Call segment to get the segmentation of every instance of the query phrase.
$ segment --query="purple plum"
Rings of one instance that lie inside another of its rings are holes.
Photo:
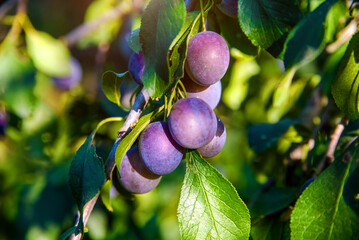
[[[156,187],[159,183],[161,179],[161,176],[156,175],[149,171],[145,166],[142,160],[137,146],[134,146],[128,151],[124,157],[121,162],[120,171],[120,182],[124,188],[133,193],[138,194],[146,193],[150,191]]]
[[[165,175],[170,173],[174,171],[178,166],[182,160],[183,156],[184,149],[179,145],[175,142],[171,135],[166,122],[153,122],[144,130],[140,138],[139,145],[139,149],[141,157],[146,167],[153,173],[157,175]]]
[[[222,2],[221,3],[217,5],[220,10],[225,14],[231,17],[237,17],[238,13],[238,0],[222,0]]]
[[[223,77],[227,70],[229,63],[230,58],[228,45],[221,35],[217,33],[210,31],[206,31],[195,34],[189,41],[187,52],[187,58],[185,64],[185,68],[187,73],[193,81],[200,85],[207,86],[211,85],[219,81]]]
[[[141,50],[138,54],[135,52],[133,52],[129,60],[128,66],[129,72],[132,77],[139,85],[143,85],[142,78],[145,66],[144,56]]]
[[[214,137],[208,144],[204,146],[199,148],[198,150],[202,156],[208,158],[208,157],[212,157],[218,154],[222,149],[225,143],[226,139],[226,129],[222,121],[217,117],[217,128],[216,133]]]
[[[201,99],[197,98],[184,98],[175,103],[169,116],[168,121],[169,129],[174,140],[180,145],[186,148],[192,149],[196,149],[203,146],[207,144],[212,140],[215,135],[217,127],[216,117],[215,114],[211,108],[206,102]]]
[[[82,77],[82,69],[80,64],[77,59],[76,59],[72,57],[71,59],[70,68],[70,73],[68,76],[62,77],[53,77],[53,81],[55,86],[60,89],[65,90],[69,90],[79,83],[81,81]]]

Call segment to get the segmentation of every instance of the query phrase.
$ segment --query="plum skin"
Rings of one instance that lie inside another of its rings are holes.
[[[226,141],[226,129],[222,121],[217,117],[217,127],[216,134],[212,140],[206,145],[198,149],[198,150],[202,156],[207,158],[212,157],[218,154],[222,149]]]
[[[187,73],[193,81],[200,85],[207,86],[214,84],[222,78],[228,69],[230,57],[228,45],[221,35],[211,31],[207,31],[205,32],[201,32],[196,34],[189,40],[187,52],[187,58],[185,64],[185,68]]]
[[[219,4],[217,5],[220,10],[225,14],[231,17],[237,17],[238,13],[238,1],[236,0],[222,0],[221,4]]]
[[[121,162],[120,171],[120,176],[119,180],[123,187],[130,192],[137,194],[147,193],[156,187],[159,183],[161,179],[161,176],[156,175],[150,172],[145,166],[142,160],[137,146],[134,146],[126,153]]]
[[[172,172],[177,168],[181,161],[183,157],[184,149],[179,145],[175,142],[170,133],[168,126],[166,122],[154,122],[149,124],[143,132],[140,138],[139,145],[139,149],[141,157],[144,163],[148,170],[157,175],[164,175],[168,174]]]
[[[198,98],[203,100],[213,109],[217,106],[220,100],[221,96],[221,89],[222,91],[221,83],[219,80],[218,82],[214,84],[209,86],[209,87],[202,91],[195,92],[191,92],[191,90],[187,90],[187,88],[186,87],[187,92],[187,96],[190,98]]]
[[[145,62],[143,52],[141,51],[137,54],[136,52],[132,53],[132,54],[129,60],[128,67],[129,72],[131,76],[139,85],[143,85],[142,78],[145,66]]]
[[[215,114],[211,108],[206,102],[201,99],[197,98],[185,98],[176,102],[173,107],[168,119],[168,124],[170,132],[174,140],[180,145],[186,148],[192,149],[196,149],[203,146],[207,144],[212,140],[215,135],[217,127],[217,123]]]
[[[65,90],[69,90],[79,83],[81,81],[82,77],[82,69],[80,64],[77,59],[76,59],[72,57],[71,59],[70,68],[70,73],[68,76],[62,77],[53,77],[53,79],[54,85],[60,89]]]

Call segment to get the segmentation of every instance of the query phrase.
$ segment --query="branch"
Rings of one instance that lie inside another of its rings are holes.
[[[348,122],[348,119],[345,117],[343,117],[340,122],[336,127],[333,133],[330,138],[331,138],[327,151],[323,158],[319,164],[317,168],[317,172],[321,172],[325,167],[328,163],[332,163],[334,160],[335,159],[334,154],[336,148],[341,135],[343,131],[345,126]]]
[[[112,179],[112,173],[116,165],[115,160],[115,156],[116,150],[120,142],[126,135],[126,134],[130,132],[135,125],[139,118],[143,110],[147,104],[149,100],[149,95],[145,89],[143,88],[139,94],[137,95],[134,103],[128,116],[126,120],[118,132],[118,136],[112,148],[106,161],[105,166],[106,179]],[[83,222],[84,226],[85,226],[96,202],[100,194],[98,194],[93,198],[85,205],[83,213]],[[82,234],[80,233],[76,235],[72,234],[68,240],[79,240],[82,238]],[[80,215],[77,212],[77,218],[79,219]],[[77,226],[79,221],[76,221],[75,226]]]
[[[127,1],[122,1],[121,4],[114,8],[108,11],[96,19],[83,24],[73,30],[65,36],[63,38],[64,42],[69,46],[73,46],[78,40],[96,30],[101,26],[106,23],[116,19],[118,19],[125,15],[130,13],[133,9],[130,3],[129,5]]]
[[[9,0],[3,4],[0,8],[0,19],[1,19],[6,15],[8,11],[10,11],[13,6],[17,3],[17,0]]]

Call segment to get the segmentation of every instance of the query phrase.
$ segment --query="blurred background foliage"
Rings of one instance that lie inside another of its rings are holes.
[[[104,0],[50,0],[31,0],[28,4],[28,17],[16,14],[16,5],[0,18],[0,219],[0,239],[55,239],[75,222],[76,206],[68,184],[68,172],[72,157],[91,132],[102,119],[113,116],[126,116],[126,112],[105,99],[101,90],[101,74],[106,70],[125,72],[131,51],[127,43],[129,32],[139,27],[141,11],[130,12],[121,18],[111,21],[73,44],[67,44],[62,41],[67,34],[85,22],[94,19],[120,3],[130,5],[132,1]],[[222,99],[215,111],[227,127],[227,142],[221,153],[208,161],[230,180],[250,210],[253,224],[252,239],[259,239],[257,230],[265,227],[280,215],[281,222],[275,222],[283,235],[288,234],[289,214],[291,206],[300,193],[300,187],[311,175],[301,169],[309,157],[313,166],[322,158],[329,140],[329,136],[341,116],[339,110],[332,104],[328,110],[331,118],[325,122],[318,135],[320,141],[314,148],[312,158],[307,156],[308,143],[326,105],[330,102],[330,82],[334,79],[336,69],[345,50],[345,44],[330,54],[325,51],[315,60],[303,66],[295,73],[285,72],[283,61],[275,57],[275,47],[266,50],[253,47],[246,38],[241,40],[245,47],[241,50],[237,48],[238,41],[226,38],[230,46],[231,60],[230,67],[222,81],[223,86]],[[114,189],[110,189],[113,212],[108,211],[102,201],[98,202],[90,218],[87,226],[90,230],[84,239],[179,239],[179,233],[176,212],[185,166],[184,161],[175,172],[164,177],[158,187],[147,194],[132,196],[117,193]],[[53,77],[67,75],[70,55],[79,60],[82,67],[83,75],[80,83],[67,91],[54,86]],[[339,1],[328,16],[327,23],[330,30],[327,42],[334,41],[338,32],[347,24],[347,7],[345,1]],[[115,139],[121,123],[111,123],[100,129],[95,140],[98,155],[105,159]],[[274,104],[274,94],[287,77],[291,83],[287,87],[288,98],[279,104]],[[298,1],[303,14],[316,8],[323,0],[310,1]],[[218,12],[217,21],[227,21],[228,26],[238,28],[232,20]],[[62,59],[46,54],[60,50]],[[216,29],[224,35],[230,36],[230,29]]]

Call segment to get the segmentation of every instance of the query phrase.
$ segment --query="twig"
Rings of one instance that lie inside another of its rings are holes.
[[[106,179],[112,179],[112,173],[116,165],[115,160],[115,156],[116,150],[118,145],[122,139],[127,133],[131,131],[135,124],[138,120],[142,112],[149,100],[149,96],[146,90],[143,88],[137,96],[130,112],[126,120],[120,129],[116,140],[112,148],[106,161],[105,166]],[[88,219],[99,196],[99,193],[93,198],[85,205],[83,213],[83,221],[85,227]],[[79,233],[78,235],[72,234],[69,239],[72,240],[80,240],[83,234]],[[76,221],[75,226],[78,226],[78,221]]]
[[[358,26],[358,21],[359,16],[355,16],[355,18],[337,35],[339,35],[338,39],[334,42],[330,44],[326,47],[326,52],[328,53],[332,53],[334,52],[341,47],[344,43],[348,42],[357,30]]]
[[[18,0],[9,0],[3,4],[0,8],[0,19],[1,19],[6,15],[8,11],[10,11],[12,7],[16,4]]]
[[[340,122],[336,127],[333,133],[330,138],[331,138],[327,151],[323,158],[319,164],[317,168],[317,172],[321,172],[325,167],[329,162],[329,164],[332,163],[334,160],[334,153],[341,135],[343,131],[346,124],[347,124],[348,120],[346,117],[343,117]]]
[[[125,1],[122,1],[120,5],[108,11],[96,19],[83,24],[76,28],[65,36],[63,38],[64,42],[69,46],[73,46],[78,40],[94,31],[103,25],[110,21],[121,18],[124,15],[128,14],[133,10],[132,6]]]

